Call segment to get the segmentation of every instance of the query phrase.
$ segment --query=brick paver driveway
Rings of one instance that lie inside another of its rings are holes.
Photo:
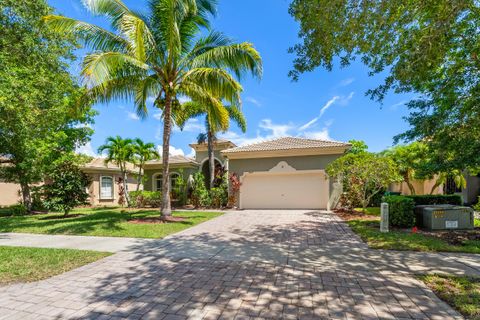
[[[394,254],[369,250],[335,215],[314,211],[242,211],[229,213],[163,240],[151,242],[50,279],[30,284],[16,285],[0,288],[0,319],[246,319],[253,318],[284,319],[455,319],[461,317],[437,298],[422,284],[410,276],[410,262],[420,258],[400,258]],[[456,265],[444,263],[445,268],[454,270]],[[428,266],[418,266],[422,270],[428,270]]]

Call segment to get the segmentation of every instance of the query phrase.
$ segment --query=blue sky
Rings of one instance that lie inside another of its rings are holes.
[[[382,76],[369,77],[367,68],[358,62],[346,68],[336,67],[331,73],[320,68],[313,72],[302,75],[298,82],[292,82],[288,75],[294,56],[286,51],[298,41],[298,25],[288,13],[289,0],[245,0],[239,1],[219,0],[218,14],[213,23],[213,28],[224,33],[237,41],[247,41],[253,43],[262,56],[264,65],[264,77],[260,80],[246,78],[242,83],[244,90],[242,97],[243,109],[248,121],[248,131],[244,135],[234,126],[221,136],[231,140],[238,144],[245,144],[286,135],[345,141],[352,139],[363,140],[369,145],[371,151],[379,151],[391,146],[393,136],[406,130],[408,126],[402,118],[409,113],[403,103],[409,100],[408,96],[390,93],[381,105],[365,96],[367,90],[375,87],[382,82]],[[148,119],[142,121],[135,116],[133,104],[123,101],[115,101],[106,105],[100,104],[95,106],[99,113],[95,120],[94,128],[95,132],[90,143],[80,149],[86,153],[93,154],[108,136],[136,137],[160,145],[162,124],[157,111],[151,108]],[[195,119],[190,121],[182,132],[175,128],[171,142],[171,154],[192,154],[188,144],[194,142],[197,136],[203,129],[203,119]],[[60,14],[108,27],[105,19],[101,17],[92,17],[83,6],[80,0],[47,0]],[[130,7],[142,10],[145,2],[141,0],[123,0]],[[78,77],[79,69],[78,65],[72,65],[71,72]],[[89,51],[80,49],[77,53],[80,59]]]

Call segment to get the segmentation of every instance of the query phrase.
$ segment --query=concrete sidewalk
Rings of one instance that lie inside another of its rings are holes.
[[[125,238],[117,237],[105,237],[83,236],[59,235],[29,234],[21,233],[0,233],[0,246],[16,246],[29,247],[52,248],[77,249],[82,250],[90,250],[106,252],[112,252],[127,251],[145,245],[152,245],[152,242],[159,241],[154,239]]]

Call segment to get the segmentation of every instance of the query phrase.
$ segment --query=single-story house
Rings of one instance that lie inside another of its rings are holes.
[[[464,175],[466,182],[466,186],[463,188],[456,186],[455,182],[453,178],[447,178],[446,183],[440,185],[432,191],[432,189],[435,185],[436,179],[418,180],[414,180],[412,184],[415,190],[415,194],[419,195],[430,194],[457,194],[461,196],[465,204],[469,205],[477,203],[480,192],[480,175],[471,175],[467,173]],[[401,183],[395,183],[390,186],[389,191],[398,192],[409,196],[411,192],[405,181]]]
[[[121,182],[123,178],[119,167],[111,163],[105,163],[105,159],[101,158],[96,158],[82,167],[82,171],[90,177],[92,183],[90,185],[88,189],[90,205],[94,206],[113,206],[118,205]],[[128,164],[127,168],[130,174],[127,177],[127,187],[128,191],[132,191],[136,190],[137,182],[134,175],[137,171],[133,164]]]
[[[82,167],[82,171],[90,177],[92,182],[88,189],[90,205],[95,206],[113,206],[118,205],[120,183],[122,176],[119,167],[118,167],[111,163],[106,164],[104,158],[94,158],[94,159]],[[18,184],[5,182],[0,181],[0,206],[6,206],[15,204],[21,201],[20,187]],[[127,183],[127,188],[129,191],[136,190],[137,182],[133,175],[136,171],[135,167],[131,164],[128,164],[128,170],[132,173],[128,176]]]
[[[242,209],[328,209],[336,203],[342,189],[328,179],[325,173],[325,169],[328,164],[345,153],[350,144],[340,142],[309,139],[294,137],[286,137],[238,147],[229,140],[218,139],[214,145],[214,151],[216,167],[222,167],[230,173],[236,173],[240,179],[241,183],[237,206]],[[195,159],[178,156],[171,157],[170,183],[173,184],[176,176],[183,173],[185,179],[200,169],[205,175],[209,175],[207,143],[189,145],[195,150]],[[145,170],[146,178],[145,190],[157,191],[161,189],[162,183],[162,161],[151,161],[146,164]]]

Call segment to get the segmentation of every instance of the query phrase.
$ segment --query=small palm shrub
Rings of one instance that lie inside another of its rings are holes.
[[[192,188],[192,193],[191,198],[192,204],[196,207],[207,207],[211,206],[212,201],[209,193],[208,190],[205,185],[205,178],[203,174],[204,173],[198,172],[194,174],[194,182]]]

